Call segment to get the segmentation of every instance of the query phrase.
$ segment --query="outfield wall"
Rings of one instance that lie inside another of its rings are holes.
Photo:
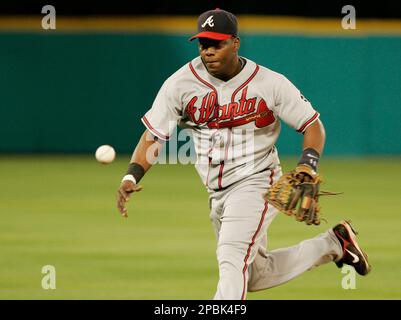
[[[93,152],[98,145],[107,143],[115,146],[118,152],[130,152],[144,129],[140,119],[149,107],[164,79],[197,54],[196,44],[187,41],[189,34],[176,34],[155,32],[75,32],[39,32],[2,30],[0,36],[0,152]],[[323,34],[286,34],[247,31],[242,34],[240,53],[262,65],[284,74],[299,88],[321,114],[327,133],[326,155],[401,154],[401,34],[365,34],[350,36]],[[284,126],[278,145],[281,154],[298,154],[302,136],[291,129]]]

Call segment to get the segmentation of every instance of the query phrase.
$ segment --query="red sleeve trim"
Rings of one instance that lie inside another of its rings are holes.
[[[297,131],[298,132],[302,132],[300,133],[304,132],[304,130],[318,118],[320,114],[317,111],[313,116],[300,127]]]
[[[169,140],[171,138],[167,135],[165,135],[161,133],[153,127],[147,119],[146,116],[143,116],[141,120],[147,128],[152,134],[165,141]]]

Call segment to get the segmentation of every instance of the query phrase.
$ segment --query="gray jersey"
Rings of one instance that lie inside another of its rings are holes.
[[[280,131],[280,119],[296,130],[302,132],[319,117],[319,114],[286,77],[267,68],[260,66],[248,59],[243,58],[246,63],[241,72],[227,82],[214,77],[208,73],[199,56],[177,71],[164,82],[150,110],[143,116],[142,121],[152,134],[163,140],[168,140],[177,125],[191,129],[197,158],[195,166],[204,184],[211,190],[220,190],[244,178],[267,169],[275,167],[279,162],[277,151],[274,146]]]

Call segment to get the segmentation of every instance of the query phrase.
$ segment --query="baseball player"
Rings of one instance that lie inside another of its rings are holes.
[[[216,234],[219,277],[215,299],[245,299],[247,291],[256,291],[276,286],[286,282],[314,267],[333,261],[340,267],[344,264],[352,265],[359,274],[364,275],[371,271],[366,254],[362,251],[356,240],[355,232],[346,220],[314,238],[303,241],[295,246],[271,251],[267,250],[267,229],[279,211],[264,196],[271,186],[277,184],[282,173],[275,143],[279,135],[281,120],[303,135],[303,153],[294,173],[303,178],[301,188],[312,187],[312,197],[308,197],[306,191],[291,199],[302,201],[301,207],[312,214],[310,223],[319,224],[316,202],[317,190],[309,181],[318,181],[317,167],[325,142],[325,132],[319,114],[292,83],[284,76],[239,55],[240,41],[238,34],[236,17],[227,11],[216,9],[201,14],[198,19],[198,33],[189,40],[198,39],[199,56],[183,66],[166,80],[159,91],[150,110],[143,116],[142,121],[146,128],[133,153],[127,173],[123,178],[117,194],[117,205],[121,214],[127,218],[126,203],[133,192],[141,191],[139,182],[155,160],[164,140],[168,140],[177,125],[191,130],[197,157],[195,166],[209,194],[210,218]]]

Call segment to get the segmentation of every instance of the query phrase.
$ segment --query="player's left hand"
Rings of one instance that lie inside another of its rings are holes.
[[[128,214],[126,206],[125,208],[126,202],[128,202],[130,198],[130,197],[133,192],[138,192],[142,190],[142,186],[135,184],[131,181],[126,180],[122,182],[117,192],[117,207],[119,211],[123,217],[128,217]]]
[[[290,216],[295,216],[297,221],[303,221],[308,225],[312,224],[316,225],[320,225],[320,209],[318,205],[319,191],[320,184],[322,181],[319,175],[310,167],[306,165],[298,165],[295,169],[284,174],[277,182],[272,185],[264,196],[264,199],[270,203],[280,211]]]

